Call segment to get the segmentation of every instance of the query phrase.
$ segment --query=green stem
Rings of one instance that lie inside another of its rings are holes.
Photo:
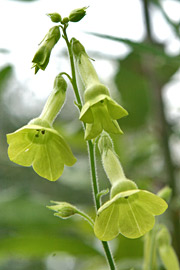
[[[77,102],[80,107],[79,107],[81,111],[82,105],[81,97],[80,97],[77,85],[75,70],[74,60],[73,58],[73,54],[71,49],[71,45],[68,39],[66,31],[68,25],[66,25],[62,28],[63,30],[63,32],[64,36],[63,36],[66,42],[67,46],[70,59],[71,70],[72,74],[72,83],[74,90]]]
[[[94,146],[91,141],[89,141],[87,142],[88,146],[88,150],[90,159],[91,175],[93,191],[93,194],[96,207],[96,211],[99,209],[100,205],[100,199],[98,195],[99,193],[98,185],[98,181],[96,176],[95,159],[94,150]],[[72,75],[72,83],[76,98],[78,105],[80,111],[82,107],[82,104],[81,97],[80,97],[77,85],[75,70],[74,60],[73,58],[73,54],[71,49],[71,45],[68,39],[68,37],[66,31],[68,25],[63,26],[65,27],[61,27],[63,31],[63,36],[66,42],[69,54],[70,60],[71,69]],[[109,265],[110,270],[116,270],[115,265],[112,254],[111,255],[110,249],[107,242],[101,241],[104,249],[107,261]]]
[[[90,161],[91,170],[91,174],[93,189],[94,199],[96,207],[96,210],[98,210],[100,206],[100,199],[98,195],[99,193],[99,189],[96,176],[95,159],[94,146],[90,140],[88,142],[88,146]]]
[[[78,214],[84,218],[93,228],[94,226],[94,222],[88,215],[83,212],[79,210],[78,210],[77,214]]]

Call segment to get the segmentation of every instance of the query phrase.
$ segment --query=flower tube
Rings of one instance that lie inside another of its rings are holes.
[[[85,103],[81,111],[79,119],[85,123],[86,123],[85,138],[87,140],[94,139],[104,130],[109,133],[117,134],[121,134],[123,133],[118,124],[116,120],[122,118],[128,114],[126,110],[112,99],[109,92],[108,88],[103,84],[99,80],[98,76],[89,58],[82,44],[77,40],[73,38],[71,42],[72,44],[72,48],[76,64],[77,72],[79,73],[85,88],[84,97]]]
[[[70,148],[63,138],[52,126],[57,114],[61,108],[64,103],[65,99],[67,85],[65,81],[61,75],[58,75],[55,79],[54,88],[48,99],[40,116],[32,120],[26,125],[11,134],[7,134],[7,141],[9,145],[8,152],[9,157],[11,161],[20,165],[25,166],[32,166],[36,173],[45,178],[51,181],[56,181],[62,174],[64,169],[64,165],[71,166],[76,162],[76,158],[74,157]]]

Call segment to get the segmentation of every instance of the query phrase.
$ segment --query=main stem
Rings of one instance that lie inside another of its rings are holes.
[[[88,145],[88,150],[90,162],[91,174],[92,183],[94,200],[95,201],[96,211],[99,209],[100,205],[100,199],[98,196],[99,191],[98,182],[96,175],[95,158],[94,146],[92,142],[92,141],[89,140],[87,143]],[[75,94],[79,109],[81,110],[82,106],[82,104],[81,97],[80,97],[77,85],[74,62],[73,55],[70,42],[69,43],[68,37],[66,31],[68,25],[64,25],[64,27],[62,27],[63,31],[64,38],[66,42],[70,59],[71,70],[72,74],[72,78],[71,82],[73,86]],[[115,264],[107,242],[103,241],[101,241],[104,249],[107,261],[111,270],[115,270]]]

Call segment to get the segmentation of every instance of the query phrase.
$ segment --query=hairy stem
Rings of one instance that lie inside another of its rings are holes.
[[[90,162],[91,174],[92,183],[94,200],[95,201],[96,211],[97,211],[100,206],[100,199],[98,195],[99,194],[98,181],[96,175],[95,158],[94,147],[93,143],[89,140],[87,143],[88,145],[88,149]],[[81,110],[82,106],[82,103],[80,95],[78,90],[76,78],[74,61],[70,41],[69,43],[68,37],[66,31],[68,25],[64,25],[66,26],[62,27],[63,32],[63,36],[66,42],[70,59],[71,70],[72,74],[72,81],[71,81],[75,94],[78,105],[79,110]],[[116,269],[112,254],[111,255],[110,249],[107,242],[103,241],[101,241],[104,249],[107,261],[109,265],[110,270],[114,270]],[[84,123],[83,126],[85,127]]]

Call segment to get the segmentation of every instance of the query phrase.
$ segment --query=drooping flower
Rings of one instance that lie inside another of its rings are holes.
[[[48,32],[42,41],[40,46],[35,55],[32,61],[33,63],[32,69],[33,68],[35,68],[35,74],[37,73],[39,69],[45,70],[49,62],[51,52],[53,48],[60,38],[60,31],[58,26],[53,26],[55,27],[50,28]]]
[[[108,88],[104,85],[100,83],[99,79],[95,70],[82,44],[76,39],[72,39],[72,47],[76,63],[77,70],[82,80],[85,87],[85,91],[84,96],[85,103],[81,111],[80,116],[80,120],[86,123],[85,139],[88,140],[95,138],[104,130],[110,133],[117,134],[121,134],[123,133],[118,124],[116,120],[122,118],[128,114],[126,110],[112,99],[109,92]]]
[[[61,108],[64,102],[65,98],[67,85],[65,81],[61,75],[58,75],[55,80],[54,84],[54,88],[46,103],[42,112],[39,118],[36,118],[30,121],[29,124],[19,129],[13,133],[7,135],[7,141],[9,145],[8,153],[10,160],[20,165],[25,166],[32,166],[36,173],[45,178],[51,181],[57,180],[61,175],[64,169],[64,165],[71,166],[76,162],[76,158],[74,157],[70,148],[63,138],[52,126],[52,124],[57,114]]]
[[[95,222],[94,229],[95,234],[100,240],[104,241],[108,241],[113,239],[120,233],[128,238],[137,238],[142,236],[153,228],[155,221],[154,215],[161,215],[167,208],[167,203],[162,199],[154,194],[144,190],[134,189],[120,192],[102,206],[99,208]]]
[[[162,214],[167,208],[167,203],[163,199],[156,195],[152,193],[145,190],[140,190],[134,182],[126,178],[119,160],[115,152],[114,151],[112,142],[108,134],[103,133],[100,138],[98,144],[101,155],[103,165],[106,173],[112,185],[110,199],[99,208],[97,214],[95,221],[94,230],[95,234],[100,240],[104,241],[108,241],[113,239],[120,233],[125,236],[129,238],[137,238],[143,235],[152,229],[154,225],[155,221],[154,216]]]

